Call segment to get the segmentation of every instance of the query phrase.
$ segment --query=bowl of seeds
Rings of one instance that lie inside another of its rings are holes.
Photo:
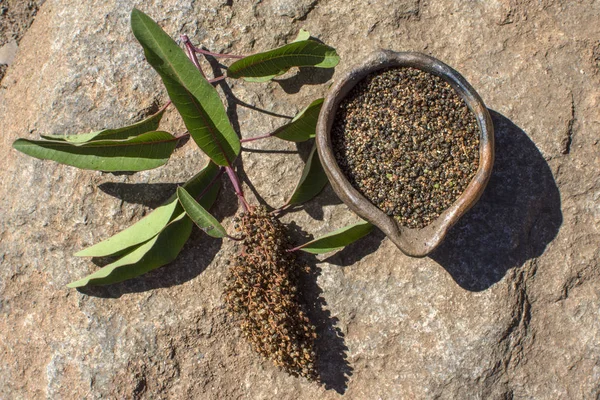
[[[408,256],[423,257],[435,249],[441,242],[450,228],[477,202],[484,190],[492,171],[494,156],[493,126],[489,112],[480,97],[466,80],[455,70],[435,58],[419,53],[380,50],[369,57],[358,67],[352,70],[332,87],[324,102],[319,118],[316,137],[319,155],[326,173],[336,193],[350,209],[379,228]]]

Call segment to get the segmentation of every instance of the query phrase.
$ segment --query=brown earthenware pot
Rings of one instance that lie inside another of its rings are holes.
[[[488,110],[479,96],[467,81],[456,71],[435,58],[418,53],[381,50],[373,54],[359,66],[352,70],[332,87],[322,106],[317,127],[316,138],[319,155],[326,173],[335,191],[342,201],[353,211],[382,230],[396,245],[399,249],[409,256],[422,257],[434,250],[441,242],[450,228],[475,204],[482,194],[491,174],[494,160],[494,140],[493,125]],[[333,152],[330,134],[336,112],[342,100],[358,82],[371,73],[390,67],[413,67],[438,76],[448,82],[464,100],[476,117],[480,130],[480,158],[477,172],[460,197],[435,220],[422,229],[413,229],[402,226],[393,218],[384,213],[369,201],[352,186],[342,172],[337,163]]]

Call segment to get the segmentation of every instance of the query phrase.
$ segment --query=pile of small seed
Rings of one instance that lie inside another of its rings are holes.
[[[411,228],[423,228],[436,218],[455,201],[465,189],[477,170],[479,162],[479,130],[475,116],[464,101],[448,83],[441,78],[418,69],[407,68],[389,68],[369,75],[355,86],[341,103],[336,113],[331,135],[335,158],[350,183],[371,202],[388,215],[395,217],[401,225]]]
[[[289,247],[285,227],[263,207],[257,207],[249,212],[239,214],[234,220],[236,230],[242,237],[242,252],[235,260],[228,273],[225,294],[225,300],[230,312],[239,320],[242,332],[256,351],[292,375],[304,377],[311,381],[318,381],[314,343],[316,336],[316,328],[309,320],[299,300],[297,281],[300,268],[293,253],[287,251]]]

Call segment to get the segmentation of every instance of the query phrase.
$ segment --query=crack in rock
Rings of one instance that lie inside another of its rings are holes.
[[[597,73],[600,72],[600,40],[598,40],[592,50],[592,65]]]
[[[561,153],[565,155],[570,153],[570,150],[572,142],[573,130],[574,124],[576,120],[575,113],[575,105],[574,96],[571,91],[571,117],[568,122],[567,125],[566,135],[563,139],[561,143]]]
[[[600,275],[596,265],[589,265],[581,270],[577,272],[566,280],[562,287],[561,294],[557,301],[563,301],[569,298],[570,292],[574,289],[582,285],[588,281],[598,278]]]
[[[537,259],[533,259],[528,266],[517,272],[511,290],[514,294],[515,300],[511,322],[500,339],[499,343],[506,343],[506,349],[503,362],[504,371],[515,369],[519,364],[523,357],[523,350],[525,346],[525,341],[530,337],[531,305],[527,289],[528,283],[534,278],[537,271]]]

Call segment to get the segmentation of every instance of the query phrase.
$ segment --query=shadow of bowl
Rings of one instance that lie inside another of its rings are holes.
[[[496,111],[490,110],[495,130],[495,147],[497,151],[492,175],[480,200],[449,232],[441,245],[429,254],[430,258],[445,269],[461,288],[471,291],[483,291],[503,279],[510,269],[520,269],[527,261],[541,256],[556,237],[562,225],[561,195],[550,167],[542,154],[527,133],[509,119]]]
[[[424,257],[435,249],[442,241],[451,227],[478,201],[484,190],[491,174],[494,161],[494,134],[492,121],[488,110],[479,96],[467,81],[457,72],[447,65],[432,57],[418,53],[381,50],[372,54],[359,66],[351,71],[334,85],[326,97],[318,121],[316,138],[319,155],[325,171],[333,188],[342,201],[353,211],[382,230],[404,254],[415,257]],[[465,190],[454,203],[437,218],[424,228],[414,229],[400,225],[393,217],[388,215],[374,205],[353,187],[341,170],[334,155],[331,136],[331,131],[337,111],[341,102],[356,85],[369,74],[391,67],[412,67],[440,77],[450,84],[463,99],[476,117],[480,133],[479,168]]]

